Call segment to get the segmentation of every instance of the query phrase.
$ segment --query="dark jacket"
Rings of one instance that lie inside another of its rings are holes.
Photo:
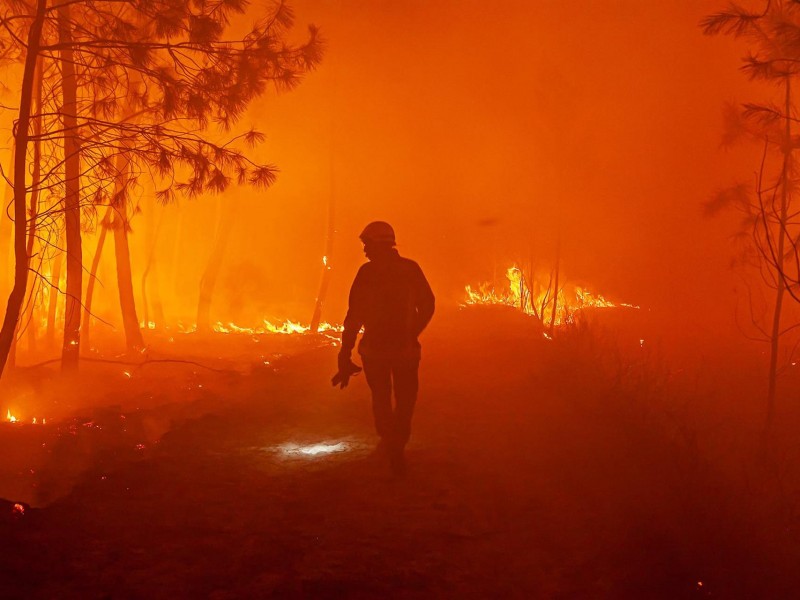
[[[342,336],[342,349],[349,352],[353,349],[358,333],[363,325],[364,333],[359,348],[359,354],[367,356],[420,358],[420,345],[417,338],[430,321],[434,312],[434,295],[420,267],[416,262],[400,256],[393,248],[390,254],[378,260],[372,260],[360,268],[352,285],[349,298],[349,309],[344,321],[344,330]]]

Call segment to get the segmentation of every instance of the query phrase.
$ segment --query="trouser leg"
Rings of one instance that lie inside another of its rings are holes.
[[[362,363],[367,383],[371,390],[373,414],[376,430],[379,436],[388,443],[392,440],[394,429],[394,422],[391,398],[392,387],[391,378],[391,364],[386,360],[362,357]]]
[[[409,439],[411,431],[411,422],[416,402],[418,391],[418,375],[419,359],[395,361],[392,367],[393,384],[396,402],[394,413],[394,430],[396,443],[400,449],[404,448]]]

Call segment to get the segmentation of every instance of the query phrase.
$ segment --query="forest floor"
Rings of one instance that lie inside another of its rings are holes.
[[[796,445],[784,445],[773,467],[752,459],[756,408],[747,408],[756,370],[729,365],[723,374],[709,361],[703,368],[707,382],[681,368],[667,368],[637,342],[579,327],[552,342],[514,316],[486,310],[479,321],[461,313],[442,317],[424,338],[421,386],[405,478],[392,478],[387,466],[370,454],[375,443],[366,384],[358,376],[344,392],[329,386],[337,350],[325,336],[247,336],[162,342],[160,359],[192,362],[151,362],[139,367],[91,361],[72,382],[23,368],[4,397],[28,397],[48,424],[0,424],[0,562],[0,598],[10,598],[790,598],[800,592]],[[305,455],[301,450],[319,443],[334,451]]]

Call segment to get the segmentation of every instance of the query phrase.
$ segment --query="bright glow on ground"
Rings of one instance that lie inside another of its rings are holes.
[[[353,458],[367,454],[374,445],[353,435],[341,438],[316,441],[305,440],[297,441],[286,441],[282,443],[270,446],[263,446],[255,450],[269,454],[279,461],[302,461],[323,459],[328,456],[336,454],[341,455],[347,453],[348,457]]]
[[[335,443],[320,443],[309,445],[301,445],[290,443],[284,444],[278,447],[279,452],[287,456],[303,456],[312,457],[334,453],[339,453],[344,452],[350,449],[349,443],[341,442]]]

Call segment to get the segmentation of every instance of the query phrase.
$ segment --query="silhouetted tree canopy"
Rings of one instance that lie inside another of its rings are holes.
[[[41,115],[31,115],[43,121],[41,142],[56,144],[66,134],[59,118],[60,96],[57,54],[65,45],[57,39],[56,13],[59,6],[69,5],[71,42],[79,90],[77,114],[82,166],[82,198],[95,204],[116,203],[109,191],[115,174],[114,158],[121,151],[127,152],[135,165],[130,179],[146,170],[159,184],[158,198],[163,202],[173,201],[176,191],[192,197],[205,192],[222,192],[233,182],[265,187],[275,181],[275,166],[255,163],[247,156],[246,147],[259,143],[264,137],[253,131],[215,143],[207,129],[214,126],[216,131],[229,131],[251,102],[272,87],[279,91],[291,90],[321,59],[323,45],[316,28],[310,25],[307,40],[295,45],[286,40],[294,21],[293,11],[282,1],[241,36],[230,39],[224,37],[233,16],[244,13],[249,4],[243,0],[190,1],[176,0],[134,0],[112,1],[76,0],[51,4],[47,9],[40,55],[46,75],[46,108]],[[0,42],[4,58],[13,59],[25,55],[23,37],[32,17],[32,2],[15,0],[1,17]],[[55,150],[40,182],[43,189],[53,192],[62,185],[60,168],[63,158]]]

